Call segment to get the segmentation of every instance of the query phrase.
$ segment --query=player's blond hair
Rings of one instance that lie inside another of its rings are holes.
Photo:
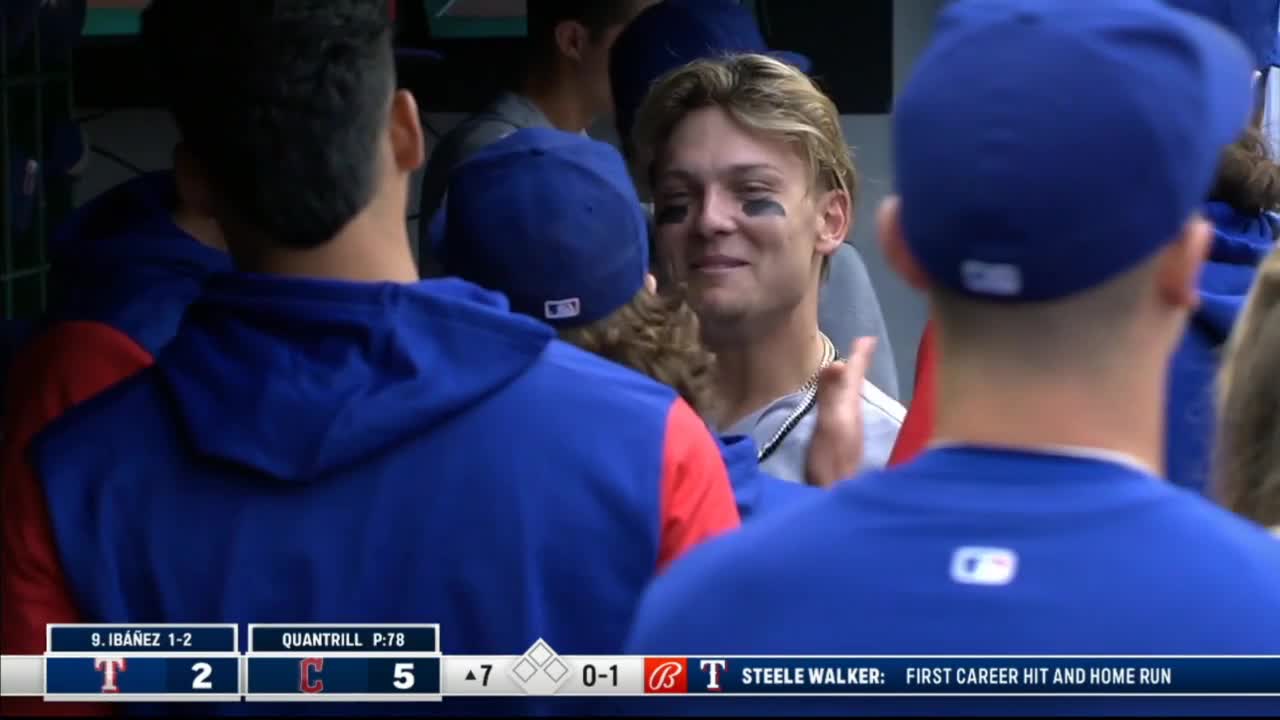
[[[808,76],[795,67],[763,54],[738,54],[694,61],[657,79],[638,111],[633,135],[634,173],[639,182],[652,185],[655,160],[677,125],[690,113],[708,107],[719,107],[744,128],[786,141],[799,152],[810,168],[811,187],[821,192],[839,189],[847,198],[846,212],[851,215],[857,188],[857,176],[850,148],[846,143],[836,106]]]

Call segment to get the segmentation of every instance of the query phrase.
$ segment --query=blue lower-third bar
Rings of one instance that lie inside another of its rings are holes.
[[[720,657],[688,657],[688,693],[761,694],[968,695],[1280,695],[1280,656],[1252,657],[871,657],[860,658]]]

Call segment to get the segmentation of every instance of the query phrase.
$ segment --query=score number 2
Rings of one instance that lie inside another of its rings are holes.
[[[214,688],[209,678],[213,671],[211,665],[206,662],[197,662],[192,666],[192,670],[195,674],[192,684],[192,690],[210,690]]]

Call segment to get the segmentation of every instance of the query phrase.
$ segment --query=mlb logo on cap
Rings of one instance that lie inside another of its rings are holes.
[[[616,148],[588,137],[549,128],[523,128],[489,145],[453,169],[444,207],[430,225],[436,252],[445,272],[507,296],[511,310],[562,328],[585,326],[607,317],[633,300],[642,287],[649,267],[647,219],[624,160]]]
[[[1010,583],[1016,574],[1017,564],[1017,555],[1011,550],[1002,548],[962,547],[957,549],[953,555],[951,567],[951,578],[960,584],[987,585],[1004,585]]]
[[[569,299],[546,301],[544,305],[544,318],[551,320],[561,320],[576,317],[581,314],[581,304],[579,298],[569,298]]]
[[[1022,278],[1019,268],[1013,265],[1000,263],[989,263],[973,260],[963,262],[961,268],[962,280],[966,288],[973,292],[984,294],[1002,296],[1016,296],[1022,292]]]
[[[1247,126],[1254,100],[1250,54],[1237,38],[1214,23],[1175,9],[1158,0],[957,0],[944,5],[930,42],[895,101],[892,138],[895,180],[900,198],[902,235],[921,269],[937,287],[991,302],[1049,302],[1095,289],[1148,261],[1177,238],[1211,190],[1223,148],[1236,141]],[[1270,43],[1275,46],[1275,7],[1269,21]]]

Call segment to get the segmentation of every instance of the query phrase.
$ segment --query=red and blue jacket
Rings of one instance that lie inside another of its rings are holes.
[[[0,648],[5,654],[40,653],[45,649],[43,632],[23,618],[29,613],[40,622],[75,622],[81,617],[73,601],[64,594],[58,559],[48,526],[44,492],[32,472],[27,451],[32,438],[71,407],[90,398],[150,365],[158,351],[172,339],[186,310],[210,275],[231,268],[227,255],[202,244],[176,226],[171,216],[177,196],[171,174],[158,172],[122,184],[82,207],[55,233],[50,246],[56,289],[49,311],[30,340],[21,347],[9,370],[5,401],[3,443],[0,447],[0,514],[0,593],[5,599]],[[22,712],[86,712],[81,705],[40,706],[23,704]]]
[[[4,604],[5,631],[32,649],[46,622],[70,616],[92,622],[380,623],[439,622],[446,654],[519,654],[541,636],[561,654],[618,654],[644,586],[687,548],[739,524],[731,487],[715,441],[698,416],[669,388],[558,341],[548,327],[505,310],[505,299],[454,279],[406,285],[350,283],[229,273],[211,279],[176,337],[149,368],[66,413],[35,441],[31,458],[47,503],[43,534],[32,539],[39,562],[29,564],[27,589]],[[66,599],[52,615],[42,599],[52,594]]]

